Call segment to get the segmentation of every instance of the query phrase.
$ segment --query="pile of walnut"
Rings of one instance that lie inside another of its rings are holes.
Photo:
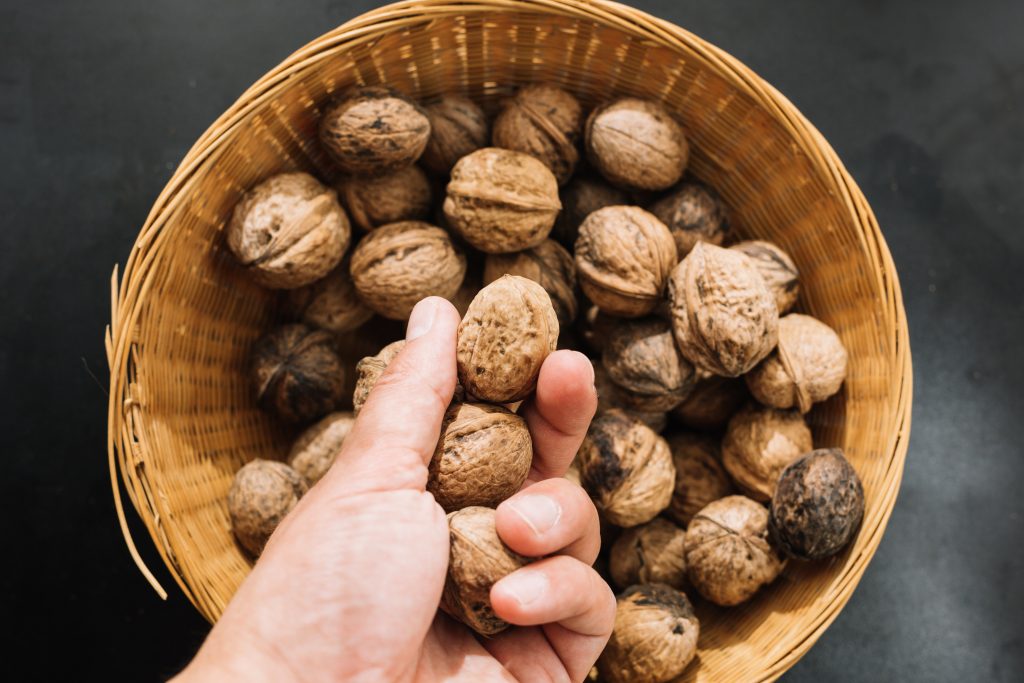
[[[607,681],[669,681],[682,673],[698,650],[699,626],[690,598],[729,607],[744,602],[778,577],[789,557],[810,561],[836,554],[854,538],[863,514],[863,488],[840,449],[815,450],[805,413],[838,392],[846,375],[847,353],[838,335],[826,323],[791,310],[799,298],[796,264],[778,245],[760,241],[731,242],[728,210],[715,190],[685,176],[690,149],[681,124],[658,102],[624,97],[586,112],[574,96],[556,87],[532,84],[505,101],[493,121],[472,101],[451,94],[421,104],[385,87],[365,87],[348,92],[322,113],[318,140],[338,171],[326,182],[296,171],[267,178],[241,198],[227,226],[227,244],[241,266],[264,287],[280,289],[288,321],[255,343],[252,373],[259,404],[285,422],[306,426],[283,462],[256,459],[239,470],[227,500],[234,532],[244,549],[257,556],[278,522],[328,469],[378,378],[403,347],[401,328],[380,319],[406,320],[417,301],[432,294],[450,299],[463,315],[457,346],[458,382],[429,471],[429,489],[449,515],[452,557],[441,608],[485,636],[508,627],[490,610],[489,591],[495,581],[529,561],[509,551],[495,534],[493,508],[521,488],[531,465],[532,439],[516,408],[534,389],[542,361],[555,348],[582,348],[594,358],[600,408],[571,470],[602,514],[610,547],[599,567],[622,592],[614,632],[594,674]]]

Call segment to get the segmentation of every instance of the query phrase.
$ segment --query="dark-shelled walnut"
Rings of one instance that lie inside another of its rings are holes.
[[[506,253],[530,248],[543,242],[550,232],[561,206],[555,177],[543,163],[529,155],[505,149],[483,148],[464,157],[453,168],[443,208],[447,223],[471,246],[486,253]]]
[[[489,123],[483,110],[473,101],[461,96],[450,94],[446,94],[425,104],[424,109],[431,126],[431,135],[421,158],[421,163],[432,172],[439,175],[448,175],[459,159],[488,144],[490,137]]]
[[[317,330],[301,324],[287,324],[273,330],[257,341],[253,349],[251,367],[257,399],[261,407],[288,422],[303,422],[318,418],[334,410],[341,400],[344,383],[344,372],[342,362],[335,349],[332,335],[324,330]]]
[[[533,455],[531,435],[523,418],[501,406],[475,403],[452,403],[443,418],[439,441],[428,467],[427,489],[447,513],[471,506],[495,507],[521,488],[530,470]]]
[[[610,185],[599,176],[580,173],[571,179],[560,191],[560,197],[562,208],[550,236],[569,249],[573,249],[580,226],[587,216],[599,209],[611,206],[630,204],[629,194]]]
[[[729,247],[745,254],[758,270],[775,297],[780,316],[790,311],[797,301],[799,294],[799,273],[795,263],[789,255],[774,243],[754,240],[740,242]]]
[[[404,338],[385,345],[376,355],[365,357],[358,362],[356,366],[357,379],[353,399],[354,414],[358,415],[380,377],[391,363],[404,348],[406,343]]]
[[[581,131],[582,109],[576,97],[559,88],[544,84],[532,84],[520,88],[515,95],[506,102],[494,122],[492,136],[494,146],[530,154],[544,163],[554,174],[559,184],[564,184],[572,176],[579,158],[577,146]]]
[[[468,274],[459,289],[453,296],[448,298],[455,308],[461,317],[465,316],[470,304],[482,287],[480,281],[470,282]]]
[[[839,448],[814,450],[789,465],[780,476],[769,514],[769,529],[773,542],[788,555],[799,559],[816,560],[835,555],[852,540],[860,526],[864,511],[864,492],[859,476]]]
[[[352,253],[350,271],[358,296],[378,314],[391,319],[407,320],[416,303],[427,296],[451,297],[458,291],[466,271],[466,257],[454,245],[447,232],[421,221],[404,221],[377,228],[362,239]]]
[[[720,462],[720,442],[718,438],[710,435],[685,432],[677,432],[666,437],[672,455],[676,473],[675,486],[671,502],[664,514],[684,527],[689,524],[694,515],[713,501],[731,495],[734,490],[730,479]]]
[[[746,383],[752,395],[762,404],[782,409],[795,408],[806,414],[814,403],[822,401],[837,393],[846,377],[848,354],[838,335],[830,326],[810,316],[794,313],[782,317],[779,323],[778,347],[746,376]]]
[[[685,257],[699,240],[716,245],[721,245],[729,233],[730,226],[726,207],[717,192],[702,183],[691,181],[684,181],[671,192],[651,205],[650,211],[660,219],[670,230],[676,243],[679,258]]]
[[[243,466],[236,474],[229,489],[227,500],[229,515],[234,535],[245,550],[256,558],[261,554],[267,541],[278,525],[294,507],[307,490],[307,485],[302,476],[291,467],[281,462],[260,459],[256,459]]]
[[[561,326],[569,326],[576,318],[577,304],[575,290],[575,267],[572,255],[554,240],[546,239],[537,246],[523,251],[506,254],[488,254],[485,261],[483,276],[484,286],[507,274],[521,276],[540,284],[548,294],[558,317]]]
[[[346,174],[378,176],[388,174],[415,163],[424,151],[431,133],[430,122],[424,110],[416,103],[402,94],[388,87],[372,86],[351,89],[338,101],[328,107],[320,120],[319,129],[320,140],[331,157]]]
[[[290,317],[313,327],[324,329],[339,335],[355,330],[372,318],[373,312],[358,296],[351,278],[348,259],[346,258],[325,277],[309,285],[288,291],[286,298],[285,305]]]
[[[582,289],[586,296],[604,312],[621,317],[639,317],[651,313],[663,296],[668,278],[677,261],[675,244],[667,227],[651,214],[638,207],[628,206],[610,206],[591,213],[581,224],[575,246],[577,274]]]
[[[310,487],[316,484],[331,467],[354,423],[354,416],[352,412],[342,411],[329,414],[303,432],[293,444],[287,458],[287,463],[302,476]]]
[[[506,275],[481,289],[470,305],[458,329],[456,356],[459,380],[469,396],[493,403],[506,403],[523,399],[534,390],[541,366],[549,354],[556,349],[559,329],[557,317],[548,295],[539,284],[520,276]]]
[[[666,683],[683,672],[696,655],[700,628],[698,620],[688,599],[684,593],[662,584],[645,584],[630,587],[618,597],[614,628],[605,650],[601,654],[597,664],[600,678],[607,683]]]
[[[765,507],[747,497],[735,495],[714,501],[697,513],[688,526],[685,541],[688,579],[703,597],[721,606],[733,606],[748,600],[763,586],[773,582],[784,566],[784,561],[768,540],[768,512]]]
[[[675,480],[674,468],[667,442],[643,423],[618,410],[610,410],[599,415],[593,420],[577,456],[580,466],[582,483],[598,509],[609,522],[621,527],[631,527],[650,521],[669,505]]]
[[[722,444],[722,464],[739,487],[749,496],[759,501],[766,502],[772,497],[779,476],[785,467],[813,448],[811,432],[803,416],[798,411],[782,411],[754,404],[750,404],[735,415],[729,422]]]
[[[380,176],[357,175],[344,178],[338,183],[338,190],[353,223],[363,230],[368,231],[379,226],[406,220],[428,219],[432,208],[432,188],[427,175],[417,165],[411,165],[394,172]]]
[[[597,414],[617,408],[630,417],[641,421],[658,434],[667,426],[668,417],[667,413],[660,411],[646,411],[629,408],[623,397],[624,390],[612,381],[607,371],[602,364],[592,361],[595,375],[595,387],[598,398]]]
[[[482,507],[468,507],[448,515],[450,538],[449,564],[440,606],[444,612],[485,636],[495,635],[508,628],[509,624],[495,615],[490,602],[490,590],[496,582],[532,561],[508,549],[497,534],[495,526],[495,513],[493,509]]]
[[[729,378],[717,376],[710,376],[698,381],[691,392],[682,403],[673,410],[672,415],[683,425],[691,429],[713,432],[721,431],[725,428],[729,420],[749,398],[745,382],[742,378]]]
[[[686,571],[684,553],[685,530],[668,520],[658,517],[645,524],[625,530],[612,546],[610,557],[610,573],[616,585],[621,589],[637,584],[650,583],[662,583],[681,590],[686,585]]]
[[[594,109],[585,123],[585,142],[588,158],[593,166],[611,183],[622,188],[636,190],[662,190],[670,187],[680,180],[689,159],[689,146],[682,128],[663,105],[653,101],[634,98],[624,98]]]
[[[339,263],[351,240],[351,228],[347,217],[337,200],[336,193],[307,173],[284,173],[272,177],[256,186],[246,193],[235,207],[226,230],[227,244],[236,259],[259,284],[273,289],[293,289],[313,282],[323,277]]]
[[[589,305],[577,320],[580,336],[583,342],[592,350],[598,354],[602,352],[611,330],[620,323],[621,319],[603,312],[595,305]]]
[[[666,412],[681,403],[692,389],[695,383],[694,367],[678,352],[669,322],[656,317],[648,317],[635,320],[624,321],[612,329],[604,346],[602,362],[612,381],[622,389],[621,396],[627,407],[650,412]]]
[[[716,375],[735,377],[747,372],[770,353],[776,344],[778,336],[778,311],[772,294],[758,271],[744,254],[699,241],[691,251],[674,269],[669,280],[668,291],[672,309],[675,338],[682,354],[698,367]]]

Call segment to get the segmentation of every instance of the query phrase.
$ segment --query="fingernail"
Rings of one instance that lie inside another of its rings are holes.
[[[438,309],[438,301],[431,297],[422,300],[416,304],[410,315],[407,325],[406,341],[411,341],[428,333],[433,325]]]
[[[522,606],[526,606],[541,598],[547,592],[549,583],[545,574],[540,571],[527,570],[514,572],[501,580],[501,589],[506,591]]]
[[[509,501],[508,504],[515,513],[538,535],[542,535],[554,527],[559,521],[562,515],[562,510],[559,504],[550,496],[533,494],[535,495],[523,495]]]

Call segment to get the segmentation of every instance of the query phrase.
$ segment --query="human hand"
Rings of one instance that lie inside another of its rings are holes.
[[[456,385],[455,345],[459,316],[450,302],[432,296],[418,303],[408,322],[406,347],[389,366],[369,396],[331,471],[304,497],[273,534],[263,554],[190,665],[179,677],[181,681],[240,680],[485,682],[494,681],[582,681],[608,639],[614,621],[615,599],[609,587],[591,567],[601,541],[596,509],[581,488],[562,478],[580,445],[597,405],[591,363],[573,350],[550,354],[541,370],[536,393],[520,408],[534,439],[534,463],[523,489],[496,509],[498,536],[513,550],[525,556],[544,557],[497,582],[490,594],[495,614],[516,626],[487,640],[437,610],[447,570],[449,538],[445,513],[426,490],[427,466],[438,439],[442,418]]]

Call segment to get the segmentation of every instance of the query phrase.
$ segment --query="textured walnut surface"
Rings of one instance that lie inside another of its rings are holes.
[[[382,176],[355,176],[344,178],[338,183],[338,189],[353,223],[362,229],[367,231],[379,226],[405,220],[425,219],[430,215],[432,204],[432,189],[427,175],[418,166],[412,165]]]
[[[645,524],[625,530],[612,546],[610,556],[610,573],[616,585],[621,589],[635,584],[650,583],[662,583],[681,590],[686,582],[684,547],[685,530],[668,520],[658,517]]]
[[[297,503],[307,489],[306,482],[300,474],[284,463],[260,459],[256,459],[248,463],[237,472],[228,491],[227,503],[233,531],[240,544],[253,556],[259,556],[269,538],[278,525]]]
[[[593,363],[595,376],[595,387],[598,398],[598,407],[596,412],[600,414],[609,410],[618,409],[629,417],[639,420],[659,434],[667,426],[668,414],[661,411],[647,411],[630,408],[623,396],[624,390],[612,381],[603,365],[599,363]]]
[[[543,84],[534,84],[521,87],[514,96],[508,100],[494,122],[492,136],[494,146],[530,154],[544,163],[554,174],[560,185],[565,183],[573,174],[579,157],[577,146],[581,130],[582,108],[574,96],[559,88]]]
[[[308,485],[312,486],[319,481],[332,465],[354,423],[354,416],[352,412],[342,411],[329,414],[305,430],[292,445],[287,458],[288,464],[303,476]]]
[[[677,432],[666,437],[672,455],[676,473],[675,486],[672,499],[665,514],[679,524],[686,526],[697,512],[710,503],[733,493],[733,487],[729,477],[720,462],[720,442],[716,436],[686,432]]]
[[[580,226],[587,216],[599,209],[611,206],[630,204],[630,199],[627,193],[610,185],[601,178],[593,175],[578,173],[559,191],[562,208],[551,234],[552,238],[568,248],[573,250]]]
[[[289,316],[310,326],[324,329],[336,334],[343,334],[357,329],[373,316],[373,311],[359,299],[349,272],[349,260],[345,259],[325,277],[307,286],[288,291],[285,306]]]
[[[730,420],[722,444],[722,463],[733,479],[747,495],[757,500],[765,502],[771,498],[778,478],[784,468],[799,457],[813,448],[811,432],[804,418],[796,411],[782,411],[751,404],[740,411]]]
[[[683,426],[696,430],[714,432],[723,430],[730,419],[749,398],[744,378],[728,378],[717,376],[711,376],[699,380],[684,401],[671,412]]]
[[[678,254],[680,259],[689,253],[698,241],[721,245],[729,233],[729,222],[725,205],[715,190],[701,183],[690,181],[684,181],[668,195],[660,199],[650,207],[650,211],[669,228],[676,243]]]
[[[431,126],[431,135],[421,158],[421,163],[435,174],[447,175],[458,160],[476,150],[486,146],[490,138],[490,129],[486,115],[478,105],[467,98],[455,95],[447,94],[425,105],[424,110]]]
[[[406,341],[401,339],[384,346],[376,355],[364,357],[356,365],[356,373],[357,377],[355,390],[353,396],[353,405],[355,414],[358,415],[380,377],[394,358],[404,349]]]
[[[576,317],[577,303],[575,292],[575,265],[572,255],[558,243],[550,239],[546,239],[535,247],[523,251],[506,254],[490,254],[486,257],[483,274],[483,284],[489,284],[506,274],[521,276],[540,284],[548,294],[554,307],[561,326],[568,327]]]
[[[792,258],[778,246],[770,242],[753,240],[740,242],[731,246],[730,248],[745,254],[760,273],[775,297],[780,316],[788,312],[795,304],[799,295],[799,272]]]
[[[326,331],[313,329],[301,324],[290,324],[276,328],[257,342],[252,352],[251,369],[259,405],[289,422],[302,422],[317,418],[332,411],[340,401],[344,385],[344,372],[342,362],[335,350],[332,336]]]
[[[694,367],[678,352],[669,322],[656,317],[648,317],[643,319],[624,321],[612,329],[604,346],[602,362],[612,380],[623,390],[622,396],[628,407],[649,412],[665,412],[677,406],[691,391],[695,383]]]

